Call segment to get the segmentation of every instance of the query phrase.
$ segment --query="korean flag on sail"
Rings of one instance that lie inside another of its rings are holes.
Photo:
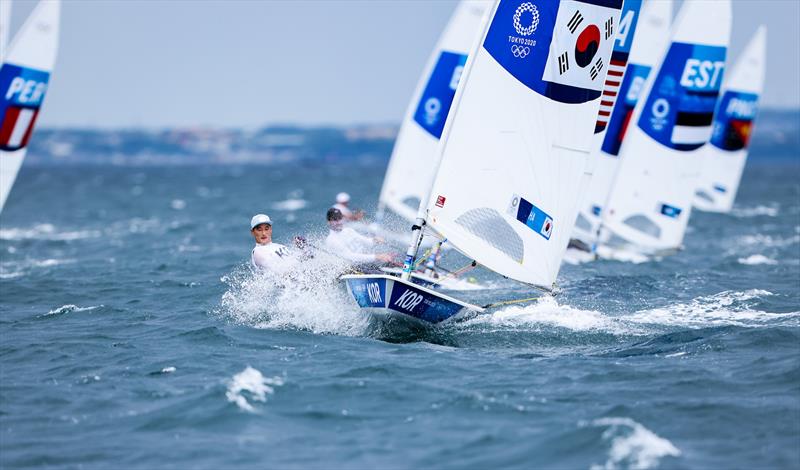
[[[604,62],[611,56],[619,14],[618,2],[603,0],[561,0],[558,10],[549,55],[542,79],[553,83],[597,91],[603,91],[605,74],[609,64]]]

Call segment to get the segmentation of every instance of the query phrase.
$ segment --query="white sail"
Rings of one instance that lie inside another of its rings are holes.
[[[631,124],[621,147],[619,169],[603,215],[601,242],[616,250],[634,251],[650,255],[672,252],[680,248],[688,221],[698,173],[697,152],[710,138],[713,115],[723,78],[725,59],[731,28],[731,0],[692,0],[684,3],[673,27],[669,44],[658,62],[660,66],[650,74],[631,119]]]
[[[693,205],[700,210],[718,212],[727,212],[731,210],[736,196],[748,153],[748,145],[758,108],[758,100],[763,88],[765,69],[767,33],[763,24],[757,31],[740,57],[724,85],[714,120],[714,130],[709,144],[703,147],[700,152],[702,167]]]
[[[12,0],[0,0],[0,64],[1,64],[5,56],[10,34],[11,1]]]
[[[427,224],[443,235],[464,254],[501,275],[544,288],[550,288],[556,278],[575,220],[579,189],[586,165],[622,2],[613,0],[501,0],[495,6],[480,41],[469,57],[440,146],[441,159],[429,196],[420,213],[427,214]]]
[[[397,138],[384,180],[379,200],[381,208],[386,207],[408,220],[413,221],[420,203],[427,193],[439,155],[437,149],[444,125],[469,51],[479,34],[481,22],[489,5],[489,1],[462,1],[458,5],[430,57],[407,110]]]
[[[595,136],[590,161],[593,165],[591,180],[587,186],[587,193],[580,207],[573,236],[589,247],[594,245],[601,220],[600,215],[610,192],[619,162],[619,150],[626,130],[640,93],[650,71],[664,48],[669,37],[669,30],[672,18],[673,0],[645,0],[635,32],[618,38],[616,47],[622,48],[626,46],[630,48],[629,60],[616,97],[616,102],[609,103],[612,107],[607,127]],[[624,6],[628,9],[628,1]]]
[[[24,158],[27,144],[46,93],[50,74],[54,66],[58,45],[60,6],[60,0],[42,0],[34,9],[11,43],[6,57],[0,68],[0,210],[1,212]]]

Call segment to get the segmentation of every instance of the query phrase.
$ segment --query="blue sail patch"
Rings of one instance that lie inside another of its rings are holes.
[[[545,239],[549,240],[552,234],[554,223],[553,218],[542,210],[525,199],[514,194],[507,213],[512,216]]]
[[[510,74],[529,88],[539,94],[559,102],[575,104],[591,101],[599,97],[603,89],[605,74],[613,45],[622,0],[501,0],[498,6],[483,45],[484,49]],[[551,51],[551,43],[557,44]]]
[[[435,138],[440,139],[464,66],[467,59],[467,55],[450,52],[442,51],[420,98],[413,120]]]
[[[752,130],[752,124],[758,110],[758,94],[732,91],[726,91],[721,100],[714,118],[714,128],[710,143],[723,150],[730,151],[742,150],[748,146]]]
[[[659,71],[637,124],[649,136],[666,147],[681,151],[690,151],[698,148],[707,143],[711,136],[713,115],[724,74],[726,47],[701,45],[673,42]]]
[[[660,214],[673,218],[678,218],[682,211],[682,209],[677,207],[666,204],[661,204],[660,209]]]
[[[612,156],[618,156],[629,123],[642,89],[652,67],[630,63],[627,67],[619,92],[619,96],[615,103],[602,145],[602,152]]]
[[[0,149],[10,151],[21,149],[27,145],[40,108],[46,94],[50,73],[34,69],[22,67],[9,63],[4,63],[0,69]]]

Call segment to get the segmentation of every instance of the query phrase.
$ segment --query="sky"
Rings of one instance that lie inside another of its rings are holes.
[[[328,125],[391,124],[400,123],[428,56],[457,3],[443,0],[292,0],[64,0],[62,7],[61,40],[57,64],[39,122],[40,127],[150,128],[179,127],[256,128],[271,124]],[[762,99],[763,107],[800,107],[800,0],[733,0],[734,21],[730,52],[736,58],[761,22],[769,28],[766,86]],[[36,3],[31,0],[14,0],[11,20],[12,35]]]

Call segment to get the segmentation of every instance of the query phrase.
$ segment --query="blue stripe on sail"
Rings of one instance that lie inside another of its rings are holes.
[[[413,120],[436,139],[440,139],[463,69],[468,55],[442,51],[420,98]]]

